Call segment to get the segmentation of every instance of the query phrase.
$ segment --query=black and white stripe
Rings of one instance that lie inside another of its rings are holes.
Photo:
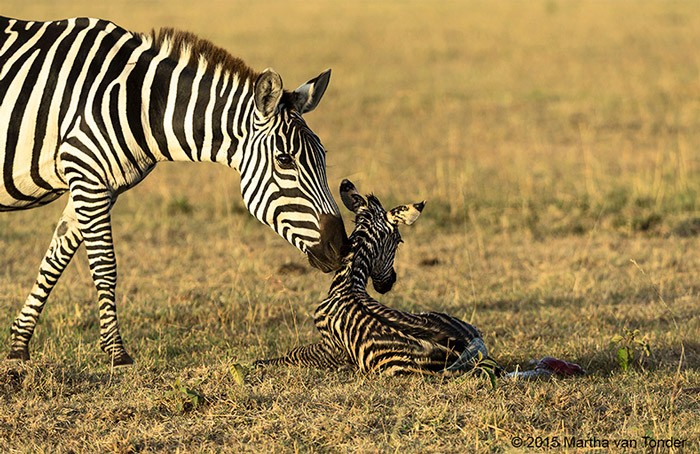
[[[132,33],[108,21],[84,18],[47,22],[29,22],[0,17],[0,212],[43,206],[68,192],[70,196],[42,264],[34,287],[12,328],[11,358],[29,359],[28,345],[41,312],[52,289],[81,243],[85,244],[100,307],[101,345],[116,365],[132,363],[119,334],[115,304],[116,266],[109,213],[119,194],[141,181],[159,161],[204,161],[221,163],[240,171],[244,202],[252,214],[307,255],[312,264],[326,271],[337,268],[341,248],[346,239],[339,211],[328,189],[325,168],[325,149],[300,116],[316,107],[328,85],[329,70],[291,92],[283,90],[281,77],[271,69],[258,74],[227,52],[191,34],[168,29],[148,35]]]
[[[398,229],[399,224],[412,224],[419,216],[425,204],[402,205],[386,212],[376,197],[363,198],[349,181],[345,180],[341,186],[341,197],[348,208],[356,213],[356,226],[350,237],[350,249],[343,260],[343,266],[336,274],[328,296],[315,311],[315,323],[323,341],[294,349],[282,357],[259,361],[255,364],[297,364],[321,368],[356,368],[364,372],[376,372],[389,375],[412,373],[431,375],[458,375],[478,367],[502,375],[502,369],[489,357],[480,333],[474,326],[446,314],[435,312],[412,314],[388,307],[373,299],[366,291],[368,280],[372,279],[375,289],[382,293],[390,290],[396,278],[393,266],[396,250],[401,240]]]

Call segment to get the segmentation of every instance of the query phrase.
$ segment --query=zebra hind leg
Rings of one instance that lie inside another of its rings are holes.
[[[52,290],[78,248],[82,242],[82,237],[70,199],[56,228],[50,245],[43,259],[34,285],[20,313],[13,323],[11,330],[11,345],[8,359],[30,360],[28,345],[36,327],[37,321]]]
[[[447,374],[458,374],[473,370],[477,372],[482,372],[487,374],[491,373],[498,377],[504,376],[505,372],[497,362],[488,355],[487,349],[481,338],[478,337],[471,340],[458,359],[443,370]]]

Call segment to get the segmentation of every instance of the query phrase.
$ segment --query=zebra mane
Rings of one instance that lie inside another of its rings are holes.
[[[193,33],[166,27],[159,30],[152,30],[150,38],[156,48],[162,48],[166,45],[170,56],[176,59],[189,55],[188,67],[196,68],[202,60],[206,61],[209,68],[213,69],[219,66],[224,71],[254,80],[258,76],[257,72],[248,66],[242,59],[233,56],[226,50],[217,46],[210,41],[202,38]]]
[[[363,244],[366,240],[366,236],[356,233],[361,231],[366,232],[372,230],[372,220],[376,215],[376,211],[385,212],[385,210],[380,201],[374,194],[371,193],[366,196],[367,207],[362,209],[355,217],[353,220],[355,227],[351,233],[349,238],[350,244],[346,251],[343,260],[346,264],[351,263],[359,246]]]

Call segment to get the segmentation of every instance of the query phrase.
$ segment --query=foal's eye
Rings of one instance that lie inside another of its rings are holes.
[[[294,162],[293,158],[290,154],[284,153],[282,154],[277,155],[276,159],[279,165],[283,168],[288,169],[294,166]]]

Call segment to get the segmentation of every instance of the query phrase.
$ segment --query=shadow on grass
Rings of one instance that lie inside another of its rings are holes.
[[[29,394],[53,397],[57,395],[69,395],[79,392],[84,392],[120,382],[121,374],[117,373],[111,373],[109,369],[94,371],[89,370],[86,366],[81,366],[59,363],[51,363],[31,361],[23,362],[12,360],[0,360],[0,399],[8,399],[19,394]]]

